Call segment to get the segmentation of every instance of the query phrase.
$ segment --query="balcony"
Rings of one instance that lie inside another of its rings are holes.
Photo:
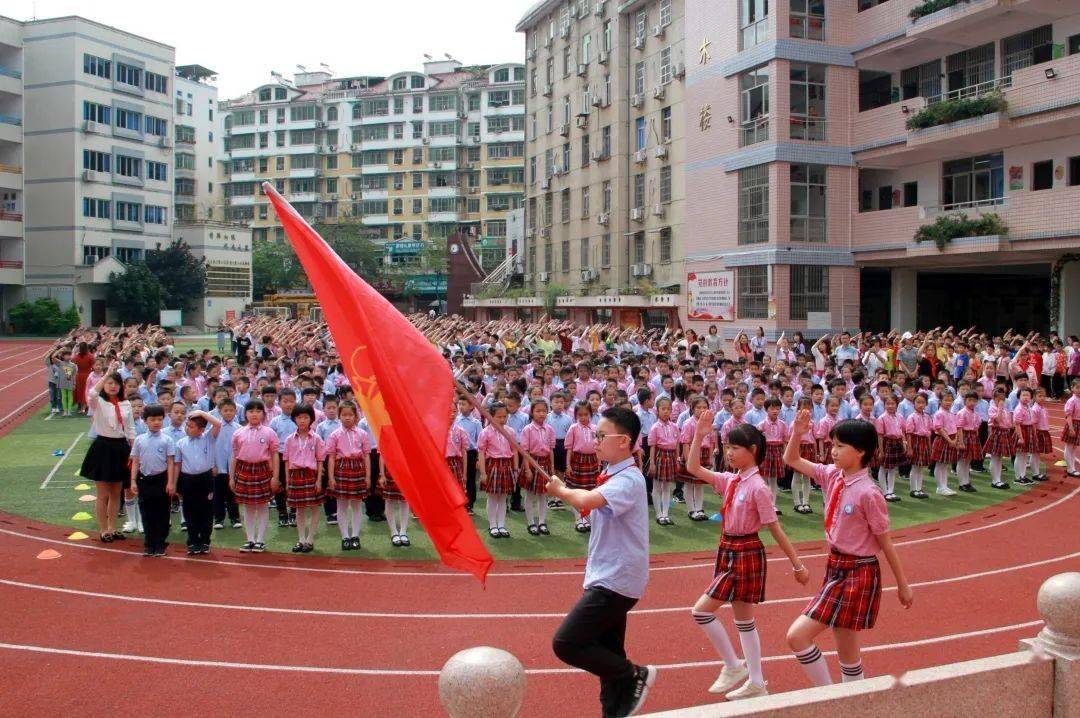
[[[20,285],[24,284],[24,272],[22,260],[0,260],[0,285]]]
[[[316,192],[293,192],[288,194],[287,198],[290,203],[302,203],[317,202],[319,199],[319,194]]]
[[[11,190],[23,190],[23,185],[22,166],[0,164],[0,188]]]
[[[23,216],[20,212],[4,211],[0,211],[0,237],[14,237],[23,238]]]
[[[254,182],[257,178],[255,172],[253,171],[235,171],[230,174],[228,181],[233,183],[250,182]]]
[[[0,66],[0,92],[4,92],[17,95],[22,93],[22,76],[21,72],[4,66]]]
[[[743,122],[740,127],[740,147],[746,146],[769,140],[769,116],[764,116],[747,122]]]

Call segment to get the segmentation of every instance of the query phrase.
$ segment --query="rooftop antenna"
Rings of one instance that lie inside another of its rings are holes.
[[[426,60],[431,61],[433,60],[433,58],[430,54],[426,54],[426,52],[423,56]]]
[[[302,65],[297,64],[296,67],[301,73],[307,73],[306,68]]]

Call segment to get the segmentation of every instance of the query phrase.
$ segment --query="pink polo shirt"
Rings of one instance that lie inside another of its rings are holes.
[[[1010,429],[1014,427],[1013,417],[1011,412],[1002,404],[1000,407],[996,404],[992,404],[988,410],[989,422],[992,427],[997,427],[1005,429]]]
[[[956,418],[957,417],[944,409],[940,409],[935,413],[933,421],[933,428],[936,434],[939,430],[943,430],[945,434],[951,437],[957,433]]]
[[[886,412],[876,419],[875,423],[878,434],[885,437],[898,438],[903,438],[904,432],[904,419],[897,414]]]
[[[654,423],[649,432],[648,439],[650,447],[667,450],[673,450],[677,448],[679,436],[679,428],[675,423],[670,421],[658,421]]]
[[[722,442],[727,443],[728,437],[731,431],[736,427],[747,422],[742,419],[736,419],[735,417],[731,417],[721,426],[720,437]]]
[[[838,421],[838,417],[827,415],[820,420],[814,428],[814,435],[816,439],[825,441],[830,439],[830,435],[833,428]]]
[[[263,423],[257,427],[246,425],[237,430],[233,435],[231,440],[234,457],[238,460],[250,463],[269,461],[277,454],[279,446],[278,438],[275,432]]]
[[[737,536],[757,533],[763,525],[775,522],[777,518],[771,491],[760,475],[757,466],[737,473],[723,472],[712,472],[714,491],[723,498],[721,505],[725,503],[729,489],[735,490],[727,509],[723,516],[723,530],[726,535]],[[738,476],[738,484],[733,484]]]
[[[1036,422],[1030,406],[1026,406],[1023,404],[1018,404],[1013,412],[1013,419],[1016,425],[1032,425]]]
[[[520,443],[523,449],[530,454],[536,456],[546,456],[554,449],[556,441],[554,428],[546,424],[538,424],[534,421],[528,424],[521,432]]]
[[[757,428],[762,431],[765,436],[767,443],[785,443],[788,439],[790,435],[790,431],[787,425],[778,419],[774,421],[768,419],[758,424]]]
[[[370,440],[366,432],[356,426],[348,430],[343,425],[329,434],[324,449],[326,455],[332,455],[338,458],[353,458],[371,453]]]
[[[956,424],[957,428],[967,431],[978,431],[981,423],[980,417],[973,411],[965,407],[956,414]]]
[[[323,441],[317,434],[310,432],[307,437],[300,437],[298,433],[294,433],[286,439],[284,447],[283,458],[294,468],[304,468],[317,469],[325,455],[325,447]]]
[[[1048,413],[1042,405],[1036,403],[1031,405],[1031,412],[1035,420],[1036,428],[1041,431],[1049,431],[1049,424]]]
[[[564,442],[564,447],[567,452],[573,451],[584,454],[595,454],[596,450],[595,437],[595,431],[591,425],[587,426],[583,426],[580,422],[575,422],[568,430]]]
[[[905,423],[906,432],[911,435],[929,437],[933,428],[933,418],[924,412],[920,412],[916,411],[909,415]]]
[[[684,422],[680,432],[679,442],[688,445],[693,441],[697,426],[697,418],[692,416]],[[711,431],[703,436],[701,447],[707,449],[714,449],[716,444],[715,432]]]
[[[511,443],[493,426],[489,425],[481,431],[477,443],[477,448],[487,458],[513,458],[514,452]],[[514,432],[512,427],[505,425],[501,427],[513,436]]]
[[[887,505],[881,492],[869,476],[869,470],[865,467],[847,477],[834,465],[816,464],[814,477],[823,490],[826,508],[831,504],[834,491],[840,491],[831,528],[825,537],[831,546],[842,553],[858,556],[873,556],[881,549],[877,536],[888,531],[890,526]]]
[[[995,386],[995,379],[992,377],[981,376],[977,381],[982,388],[982,397],[985,399],[990,400],[992,396]]]
[[[1072,396],[1065,402],[1064,411],[1065,418],[1080,421],[1080,397]]]
[[[468,436],[457,424],[452,424],[448,436],[445,453],[445,457],[465,457],[470,446]]]

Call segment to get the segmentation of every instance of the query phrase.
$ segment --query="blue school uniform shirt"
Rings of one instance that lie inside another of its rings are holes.
[[[477,447],[477,443],[482,426],[480,421],[470,416],[458,414],[455,418],[454,424],[462,429],[469,439],[469,448],[474,451]]]
[[[607,467],[608,481],[597,489],[605,498],[606,504],[590,513],[591,530],[583,585],[585,589],[600,587],[629,598],[641,598],[648,582],[649,540],[649,526],[646,483],[641,471],[634,466],[632,457]]]
[[[134,426],[135,432],[137,436],[148,433],[148,428],[144,420],[140,419],[135,419]]]
[[[644,409],[639,407],[635,412],[639,419],[641,426],[640,434],[642,437],[643,442],[647,442],[648,433],[658,420],[655,409]]]
[[[210,402],[208,396],[204,396],[196,402],[196,406],[200,411],[209,412],[210,410]]]
[[[915,410],[914,404],[905,398],[899,402],[897,411],[900,416],[906,420]]]
[[[145,405],[157,403],[157,399],[156,392],[151,390],[147,385],[143,384],[138,389],[138,393],[143,400]]]
[[[1005,402],[1005,407],[1010,411],[1014,411],[1019,402],[1019,388],[1014,388],[1009,394]]]
[[[332,432],[341,427],[341,421],[337,419],[325,419],[315,427],[315,433],[325,442],[329,437]]]
[[[357,427],[362,430],[367,434],[372,450],[377,450],[378,448],[376,437],[369,424],[365,416],[358,422]]]
[[[531,420],[528,414],[520,410],[508,415],[507,424],[512,427],[518,436],[520,436],[521,432],[528,424]]]
[[[778,419],[790,427],[793,423],[797,413],[797,409],[795,404],[789,405],[783,405],[782,403]]]
[[[554,428],[556,440],[564,440],[569,429],[575,421],[567,412],[557,413],[553,411],[548,415],[546,423]]]
[[[763,422],[767,419],[767,413],[764,408],[760,409],[752,408],[744,414],[743,422],[755,426]]]
[[[224,474],[228,474],[230,461],[233,457],[232,444],[232,440],[233,434],[242,426],[235,417],[232,421],[227,422],[223,421],[218,435],[214,440],[214,464],[219,473]]]
[[[725,423],[731,418],[731,413],[726,410],[721,410],[715,414],[713,425],[714,430],[720,431]]]
[[[175,445],[182,438],[187,437],[182,423],[179,427],[174,427],[170,422],[163,427],[162,432],[172,440]]]
[[[676,422],[677,427],[681,430],[683,425],[692,415],[692,410],[688,408],[682,411],[677,417]]]
[[[272,419],[269,426],[277,435],[279,444],[279,454],[283,454],[285,442],[289,436],[296,432],[297,426],[291,417],[281,414]]]
[[[959,381],[963,376],[970,364],[970,357],[966,354],[957,354],[954,359],[954,367],[953,376],[955,380]]]
[[[139,460],[139,471],[144,476],[151,476],[165,472],[168,466],[167,459],[171,456],[175,456],[175,443],[162,431],[154,433],[150,432],[137,436],[132,447],[131,455]]]
[[[827,409],[825,403],[821,402],[822,403],[812,403],[812,419],[815,423],[824,418],[827,414]]]
[[[190,475],[200,474],[211,470],[215,465],[214,439],[208,426],[199,437],[191,437],[186,435],[176,443],[176,451],[175,460],[182,464],[181,472]]]

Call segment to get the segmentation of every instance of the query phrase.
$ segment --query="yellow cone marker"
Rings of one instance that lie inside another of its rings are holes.
[[[66,537],[70,540],[76,541],[89,539],[88,535],[80,531],[76,531]]]
[[[96,501],[96,496],[92,494],[86,494],[79,497],[79,502],[92,502]]]
[[[84,512],[78,512],[72,516],[72,520],[79,521],[83,521],[90,520],[94,517],[90,513]]]
[[[88,490],[92,488],[91,486],[85,483],[80,483],[74,487],[74,490],[79,491],[83,491]]]
[[[1067,466],[1066,462],[1063,460],[1062,460],[1055,462],[1054,466],[1059,467],[1063,467]]]
[[[40,552],[36,558],[44,560],[57,559],[61,557],[60,553],[52,549],[47,549]]]

